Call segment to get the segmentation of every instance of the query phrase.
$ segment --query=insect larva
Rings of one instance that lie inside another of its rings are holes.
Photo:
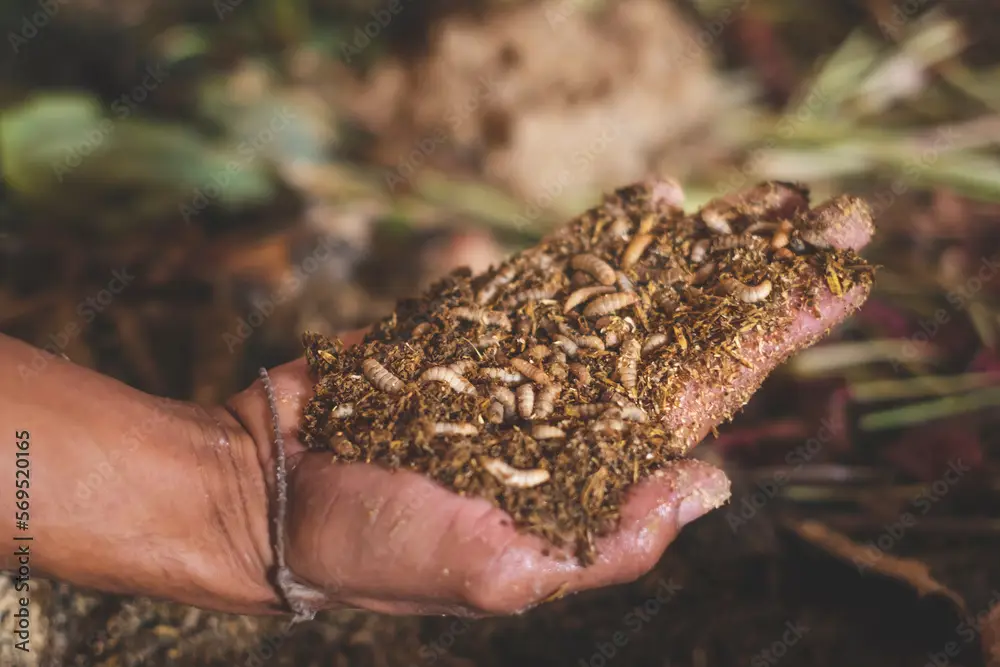
[[[773,222],[756,222],[747,227],[744,231],[744,233],[749,234],[760,232],[773,232],[778,228],[778,224]]]
[[[435,435],[457,435],[470,436],[478,434],[479,430],[475,425],[467,423],[451,423],[437,422],[433,424],[433,431]]]
[[[635,288],[634,284],[623,271],[616,271],[616,283],[619,289],[624,292],[634,292]]]
[[[562,429],[549,425],[535,425],[531,432],[532,437],[539,440],[548,439],[561,439],[566,437],[566,433]]]
[[[693,244],[690,255],[691,261],[696,264],[700,264],[704,260],[711,245],[711,239],[702,239]]]
[[[583,386],[589,385],[591,381],[591,375],[587,366],[580,363],[574,363],[569,365],[569,370],[577,379],[579,384]]]
[[[756,286],[749,286],[729,276],[726,276],[720,279],[720,284],[726,292],[735,296],[742,301],[748,303],[755,303],[763,300],[767,298],[771,292],[772,288],[772,284],[770,280],[766,279]]]
[[[347,403],[338,406],[331,411],[329,416],[333,419],[340,419],[352,416],[354,412],[354,403]]]
[[[558,323],[559,331],[573,342],[579,347],[584,348],[600,350],[604,350],[604,345],[603,341],[600,337],[593,335],[579,335],[564,323]]]
[[[460,393],[471,394],[476,394],[476,389],[472,384],[460,374],[446,366],[437,366],[430,368],[423,372],[420,377],[421,381],[428,382],[440,382],[446,384],[453,390]]]
[[[398,393],[403,390],[405,383],[383,366],[383,365],[373,358],[368,358],[363,361],[362,366],[363,374],[376,388],[389,393]]]
[[[621,266],[626,269],[634,265],[641,257],[654,238],[651,234],[645,233],[639,233],[630,241],[624,252],[621,262]]]
[[[549,480],[550,476],[549,470],[541,469],[525,470],[514,468],[501,460],[489,458],[483,458],[481,463],[484,469],[505,485],[517,488],[530,488],[541,485]]]
[[[641,356],[645,356],[661,348],[669,342],[669,335],[664,333],[656,333],[648,336],[644,342],[641,349]]]
[[[786,220],[782,221],[773,235],[770,244],[771,248],[776,250],[783,248],[789,244],[790,238],[790,234],[794,229],[794,225],[789,221]]]
[[[485,305],[495,297],[500,288],[509,283],[516,277],[517,273],[515,266],[511,264],[504,267],[489,281],[480,289],[476,296],[476,302],[480,305]]]
[[[567,361],[567,355],[561,350],[557,349],[552,355],[552,362],[555,364],[565,364]]]
[[[562,334],[556,334],[554,337],[554,344],[563,350],[567,356],[572,357],[576,356],[578,349],[577,344],[570,338]]]
[[[703,209],[701,213],[701,218],[707,228],[715,234],[723,235],[732,234],[732,229],[730,224],[724,215],[714,209]]]
[[[510,418],[514,414],[516,407],[515,393],[505,386],[493,386],[490,390],[489,396],[497,403],[501,404],[504,418]]]
[[[551,355],[551,350],[548,346],[540,344],[531,346],[527,351],[528,357],[536,361],[543,360]]]
[[[476,361],[471,359],[466,359],[455,362],[448,365],[447,368],[461,375],[465,375],[473,370],[477,367]]]
[[[612,294],[608,294],[597,298],[589,303],[582,313],[586,317],[598,317],[609,314],[636,303],[640,297],[634,292],[619,292]]]
[[[697,285],[701,285],[709,279],[716,269],[716,262],[707,262],[696,271],[692,276],[692,284]]]
[[[624,217],[617,217],[617,215],[609,227],[608,231],[610,235],[623,239],[627,237],[630,231],[631,225],[628,219]]]
[[[573,257],[571,261],[572,268],[584,271],[594,277],[599,283],[610,286],[614,284],[616,278],[614,269],[604,261],[592,254],[580,254]]]
[[[633,405],[627,405],[623,406],[616,406],[604,412],[601,419],[620,419],[626,421],[631,421],[641,423],[645,423],[648,419],[647,413],[640,407]]]
[[[565,409],[568,415],[588,418],[600,415],[604,413],[615,406],[609,403],[593,403],[589,404],[584,404],[569,406]]]
[[[531,384],[526,383],[518,387],[516,394],[518,412],[522,418],[529,419],[533,413],[535,400],[535,391]]]
[[[796,256],[794,252],[787,247],[777,249],[774,253],[774,257],[777,259],[786,260],[792,259]]]
[[[610,419],[601,419],[593,423],[592,430],[596,432],[619,431],[623,431],[625,428],[625,422],[620,419],[608,418]]]
[[[571,277],[570,283],[571,287],[576,288],[592,285],[593,281],[592,277],[587,273],[580,271],[574,271]]]
[[[481,369],[482,375],[487,378],[497,380],[506,384],[517,384],[523,382],[525,379],[521,373],[513,372],[500,368],[487,367]]]
[[[515,358],[510,361],[510,365],[518,372],[529,379],[541,385],[546,385],[551,383],[551,378],[541,369],[535,366],[529,362],[523,359]]]
[[[562,381],[566,379],[568,375],[568,368],[564,362],[555,362],[550,367],[549,373],[555,380]]]
[[[507,315],[501,312],[491,311],[484,308],[478,308],[461,306],[451,310],[451,314],[460,319],[488,326],[496,326],[509,331],[512,327],[511,323]]]
[[[543,387],[539,393],[534,408],[532,418],[537,419],[544,419],[550,416],[554,410],[554,402],[561,391],[561,387],[555,384],[551,384]]]
[[[576,290],[569,295],[563,307],[563,312],[567,313],[592,298],[597,296],[611,293],[615,291],[614,286],[607,286],[602,285],[585,287]]]
[[[414,327],[411,333],[411,338],[418,338],[429,332],[433,329],[433,325],[429,322],[422,322]]]
[[[496,336],[490,335],[484,335],[477,339],[473,345],[476,349],[483,349],[498,345],[500,341]]]
[[[637,384],[638,368],[638,364],[641,352],[641,347],[639,342],[635,337],[630,337],[622,344],[622,348],[617,365],[617,369],[620,380],[622,384],[629,392],[634,393]]]
[[[736,248],[747,247],[752,247],[764,243],[759,238],[748,234],[733,235],[718,237],[711,243],[711,250],[716,251],[728,250]]]
[[[487,419],[490,423],[499,424],[503,422],[505,417],[505,409],[503,404],[498,401],[492,401],[487,409]]]
[[[519,305],[531,301],[540,301],[550,299],[559,289],[554,286],[543,286],[526,290],[514,295],[513,300],[515,305]]]

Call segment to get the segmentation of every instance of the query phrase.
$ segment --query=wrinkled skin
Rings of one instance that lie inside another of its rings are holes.
[[[307,452],[297,438],[298,419],[314,385],[302,359],[271,371],[279,406],[279,420],[289,456],[290,501],[287,522],[287,564],[300,582],[325,593],[327,604],[341,604],[392,613],[506,614],[525,610],[557,592],[566,593],[631,581],[651,569],[682,526],[727,501],[730,483],[721,471],[698,460],[682,460],[634,489],[623,511],[619,532],[598,541],[598,563],[584,569],[564,553],[551,554],[541,539],[516,532],[506,515],[483,499],[462,498],[409,471],[388,472],[373,466],[334,464],[329,453]],[[729,385],[752,388],[791,353],[811,343],[852,312],[867,296],[866,287],[856,287],[842,299],[827,295],[819,301],[820,318],[802,311],[788,329],[767,334],[760,345],[745,345],[755,369],[745,371]],[[260,381],[229,403],[257,443],[261,464],[273,489],[274,452],[271,420]],[[705,419],[696,426],[703,438],[715,423],[714,415],[735,411],[734,392],[718,387],[692,387],[690,395],[700,394]],[[858,217],[831,231],[831,245],[858,249],[870,239],[872,228],[870,218]],[[690,415],[666,415],[666,423],[690,422]],[[345,338],[345,345],[359,341],[360,333]]]
[[[281,613],[286,608],[272,580],[275,568],[271,517],[275,510],[275,451],[269,406],[260,381],[233,397],[225,407],[205,408],[154,397],[0,335],[0,360],[11,380],[0,388],[0,422],[13,431],[31,430],[31,573],[113,592],[154,596],[216,610],[253,614]],[[722,472],[700,461],[682,461],[632,489],[618,532],[599,540],[597,564],[583,569],[572,559],[549,553],[540,539],[515,532],[505,515],[483,500],[458,497],[413,472],[389,472],[370,465],[335,465],[328,453],[307,452],[297,438],[299,416],[313,389],[303,360],[271,370],[289,461],[286,561],[297,582],[320,593],[319,607],[351,606],[392,613],[506,614],[525,610],[558,592],[565,594],[635,579],[655,564],[682,526],[729,499],[729,483]],[[858,286],[841,300],[830,296],[819,303],[820,319],[802,311],[788,330],[770,332],[760,345],[745,346],[756,369],[743,371],[728,385],[750,389],[790,354],[817,339],[864,300],[867,289]],[[667,422],[692,424],[704,435],[719,418],[739,407],[722,387],[691,387],[703,400],[699,414],[668,415]],[[871,221],[856,216],[831,229],[833,245],[859,247],[871,238]],[[16,570],[15,547],[7,532],[0,566]],[[0,456],[14,461],[17,439],[0,439]],[[14,516],[11,494],[0,494],[0,514]]]

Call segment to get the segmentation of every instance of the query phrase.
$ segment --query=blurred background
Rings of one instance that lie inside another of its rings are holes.
[[[301,330],[332,334],[365,326],[391,312],[395,303],[460,265],[483,270],[597,200],[601,192],[659,172],[683,182],[692,211],[712,197],[768,179],[806,181],[818,201],[843,190],[869,198],[880,231],[866,255],[882,266],[872,300],[830,339],[781,368],[735,421],[699,448],[698,455],[726,468],[735,482],[732,504],[689,527],[653,572],[636,583],[555,601],[522,617],[471,622],[335,612],[289,632],[279,620],[237,617],[42,583],[32,599],[34,653],[15,652],[9,631],[0,636],[0,663],[34,665],[693,665],[983,665],[992,641],[984,619],[1000,602],[1000,156],[1000,3],[995,0],[703,0],[354,0],[7,0],[0,9],[0,330],[156,394],[212,404],[253,381],[257,368],[298,357]],[[0,586],[0,613],[6,628],[17,599],[6,580]]]

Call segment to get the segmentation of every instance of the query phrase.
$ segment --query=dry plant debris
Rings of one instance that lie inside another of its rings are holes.
[[[419,299],[405,300],[357,346],[345,351],[340,341],[309,333],[304,336],[307,360],[318,384],[304,414],[303,439],[311,449],[331,449],[336,461],[371,463],[423,473],[458,494],[486,498],[512,516],[517,527],[572,550],[582,564],[593,562],[595,538],[614,529],[627,490],[652,472],[687,454],[707,424],[727,418],[747,401],[764,377],[734,383],[767,354],[762,346],[769,340],[772,347],[819,297],[840,297],[855,286],[869,287],[874,269],[852,251],[830,247],[839,230],[848,235],[851,216],[871,221],[864,202],[844,196],[810,210],[806,188],[788,183],[764,183],[743,193],[711,202],[693,215],[684,215],[680,187],[663,179],[623,187],[533,247],[478,277],[461,270],[440,281]],[[729,392],[722,405],[701,395],[719,386]],[[805,233],[814,226],[827,230],[826,236]]]

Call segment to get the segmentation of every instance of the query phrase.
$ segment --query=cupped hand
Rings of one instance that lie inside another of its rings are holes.
[[[335,463],[329,453],[308,451],[298,439],[299,419],[314,387],[303,359],[279,367],[270,372],[277,400],[279,422],[288,454],[289,497],[285,559],[297,582],[321,593],[320,607],[349,606],[390,613],[479,615],[517,613],[558,595],[634,580],[652,568],[683,526],[729,500],[729,482],[722,471],[698,460],[680,460],[631,489],[616,532],[597,541],[597,562],[586,568],[536,537],[517,532],[504,512],[482,499],[460,497],[420,475],[406,470],[390,472],[373,465]],[[742,348],[751,366],[725,386],[692,385],[674,413],[665,416],[667,425],[703,435],[738,409],[769,372],[796,351],[812,343],[857,308],[867,296],[868,287],[858,285],[841,297],[826,292],[806,306],[806,298],[791,298],[788,307],[796,310],[791,323],[759,335],[759,340]],[[272,498],[275,490],[275,455],[272,420],[261,381],[256,383],[227,404],[253,438]],[[873,231],[869,213],[864,206],[850,206],[837,224],[816,231],[835,247],[858,249],[868,242]],[[775,211],[795,203],[786,200],[772,202]],[[359,333],[344,337],[345,345],[359,341]],[[270,544],[255,545],[263,553]],[[789,190],[787,198],[801,196]]]

